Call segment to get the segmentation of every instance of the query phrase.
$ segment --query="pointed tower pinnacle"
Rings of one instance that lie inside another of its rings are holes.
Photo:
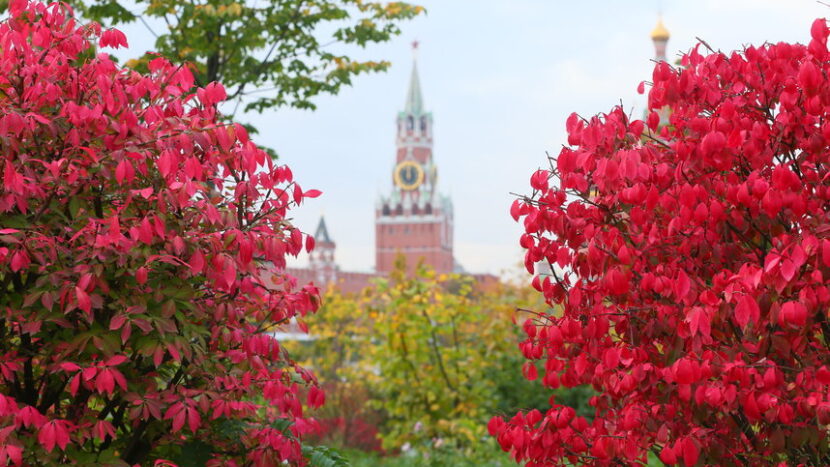
[[[325,222],[324,217],[321,216],[316,232],[314,236],[315,241],[321,243],[325,242],[326,243],[333,243],[329,236]]]
[[[413,65],[404,113],[415,115],[420,115],[423,111],[423,101],[417,68],[417,57],[418,41],[414,41],[412,44],[413,54]]]

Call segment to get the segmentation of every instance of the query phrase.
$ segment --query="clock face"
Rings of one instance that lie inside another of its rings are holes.
[[[394,180],[396,185],[402,189],[407,190],[413,190],[419,187],[423,181],[424,177],[424,172],[422,167],[414,161],[403,161],[396,166],[394,172]]]

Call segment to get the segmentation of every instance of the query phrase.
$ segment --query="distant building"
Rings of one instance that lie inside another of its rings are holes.
[[[658,20],[657,24],[651,33],[651,38],[654,44],[655,50],[655,61],[666,61],[667,59],[666,53],[667,45],[670,36],[669,32],[663,23],[661,16]]]
[[[315,247],[310,255],[308,268],[289,268],[287,272],[296,278],[299,284],[313,282],[323,290],[333,284],[344,293],[356,293],[369,285],[369,279],[379,276],[373,273],[341,271],[335,261],[335,255],[336,243],[331,239],[324,219],[322,216],[314,235],[315,241]]]
[[[392,187],[390,194],[379,199],[376,205],[375,228],[376,232],[375,273],[341,271],[335,260],[336,245],[329,233],[325,220],[321,218],[314,236],[316,245],[306,268],[289,268],[287,272],[297,278],[299,284],[313,282],[323,289],[332,285],[347,293],[358,292],[367,286],[373,277],[384,276],[393,270],[397,255],[404,255],[410,273],[422,261],[440,273],[465,272],[455,260],[453,253],[453,208],[451,200],[438,192],[438,171],[433,156],[433,115],[425,109],[416,62],[414,61],[404,109],[396,116],[396,153],[391,177]],[[477,281],[490,285],[498,281],[497,277],[489,274],[473,274]]]
[[[657,63],[667,61],[666,51],[667,49],[667,44],[670,38],[670,33],[663,23],[662,17],[658,17],[658,21],[655,27],[652,31],[650,35],[653,42],[655,51],[654,62]],[[664,107],[656,111],[660,119],[659,122],[659,126],[668,125],[671,111],[668,107]],[[648,108],[644,108],[644,120],[646,120],[648,112]]]
[[[381,197],[376,207],[376,271],[381,274],[389,273],[394,267],[396,256],[403,254],[410,272],[422,260],[440,273],[448,273],[456,270],[453,252],[453,209],[451,200],[438,191],[438,171],[433,156],[433,115],[425,110],[416,63],[414,62],[404,110],[398,114],[397,121],[395,165],[392,171],[392,191],[388,197]]]

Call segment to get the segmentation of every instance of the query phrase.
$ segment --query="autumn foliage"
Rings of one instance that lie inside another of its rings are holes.
[[[208,465],[303,465],[301,437],[313,427],[303,415],[304,398],[313,406],[323,402],[314,377],[287,358],[269,332],[275,324],[316,311],[318,291],[283,274],[286,255],[301,251],[305,236],[284,219],[288,208],[320,193],[299,189],[287,167],[277,165],[249,139],[241,126],[218,123],[216,106],[226,95],[217,82],[196,89],[190,71],[156,57],[145,75],[118,66],[105,54],[94,55],[94,48],[126,46],[124,34],[95,25],[78,25],[66,6],[11,1],[10,18],[0,24],[0,361],[0,465],[53,465],[61,463],[92,465],[126,465],[175,456],[187,443],[197,439],[212,457]]]
[[[664,62],[655,65],[646,121],[631,120],[620,107],[586,121],[573,114],[567,123],[569,146],[562,149],[549,170],[540,170],[531,177],[532,195],[515,202],[511,214],[523,221],[526,233],[522,237],[528,271],[538,271],[532,282],[551,304],[561,304],[562,313],[541,314],[525,324],[527,339],[520,345],[526,358],[525,373],[548,387],[590,385],[600,394],[590,400],[596,414],[591,421],[554,401],[550,409],[491,420],[489,427],[503,448],[528,465],[630,465],[646,462],[648,452],[669,465],[830,465],[828,430],[830,423],[830,324],[827,317],[830,300],[830,62],[827,47],[828,27],[823,19],[813,23],[809,45],[781,43],[752,47],[729,54],[700,52],[700,45],[684,56],[678,68]],[[547,275],[533,267],[539,262],[552,264]],[[660,112],[669,112],[667,125],[660,125]]]

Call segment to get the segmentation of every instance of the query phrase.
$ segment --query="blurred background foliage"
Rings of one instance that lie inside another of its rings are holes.
[[[349,296],[332,289],[325,294],[321,311],[307,320],[313,339],[283,343],[290,355],[314,370],[327,390],[327,404],[315,413],[322,427],[313,442],[340,450],[353,466],[400,466],[451,465],[490,466],[515,465],[486,433],[486,423],[494,414],[512,414],[519,410],[547,409],[552,393],[558,402],[571,405],[583,414],[592,413],[587,404],[592,392],[585,388],[549,390],[524,378],[520,369],[524,360],[517,346],[521,339],[520,324],[529,316],[518,309],[547,310],[541,295],[528,287],[499,283],[482,288],[469,276],[437,274],[423,267],[408,278],[401,263],[396,272],[356,295]]]

